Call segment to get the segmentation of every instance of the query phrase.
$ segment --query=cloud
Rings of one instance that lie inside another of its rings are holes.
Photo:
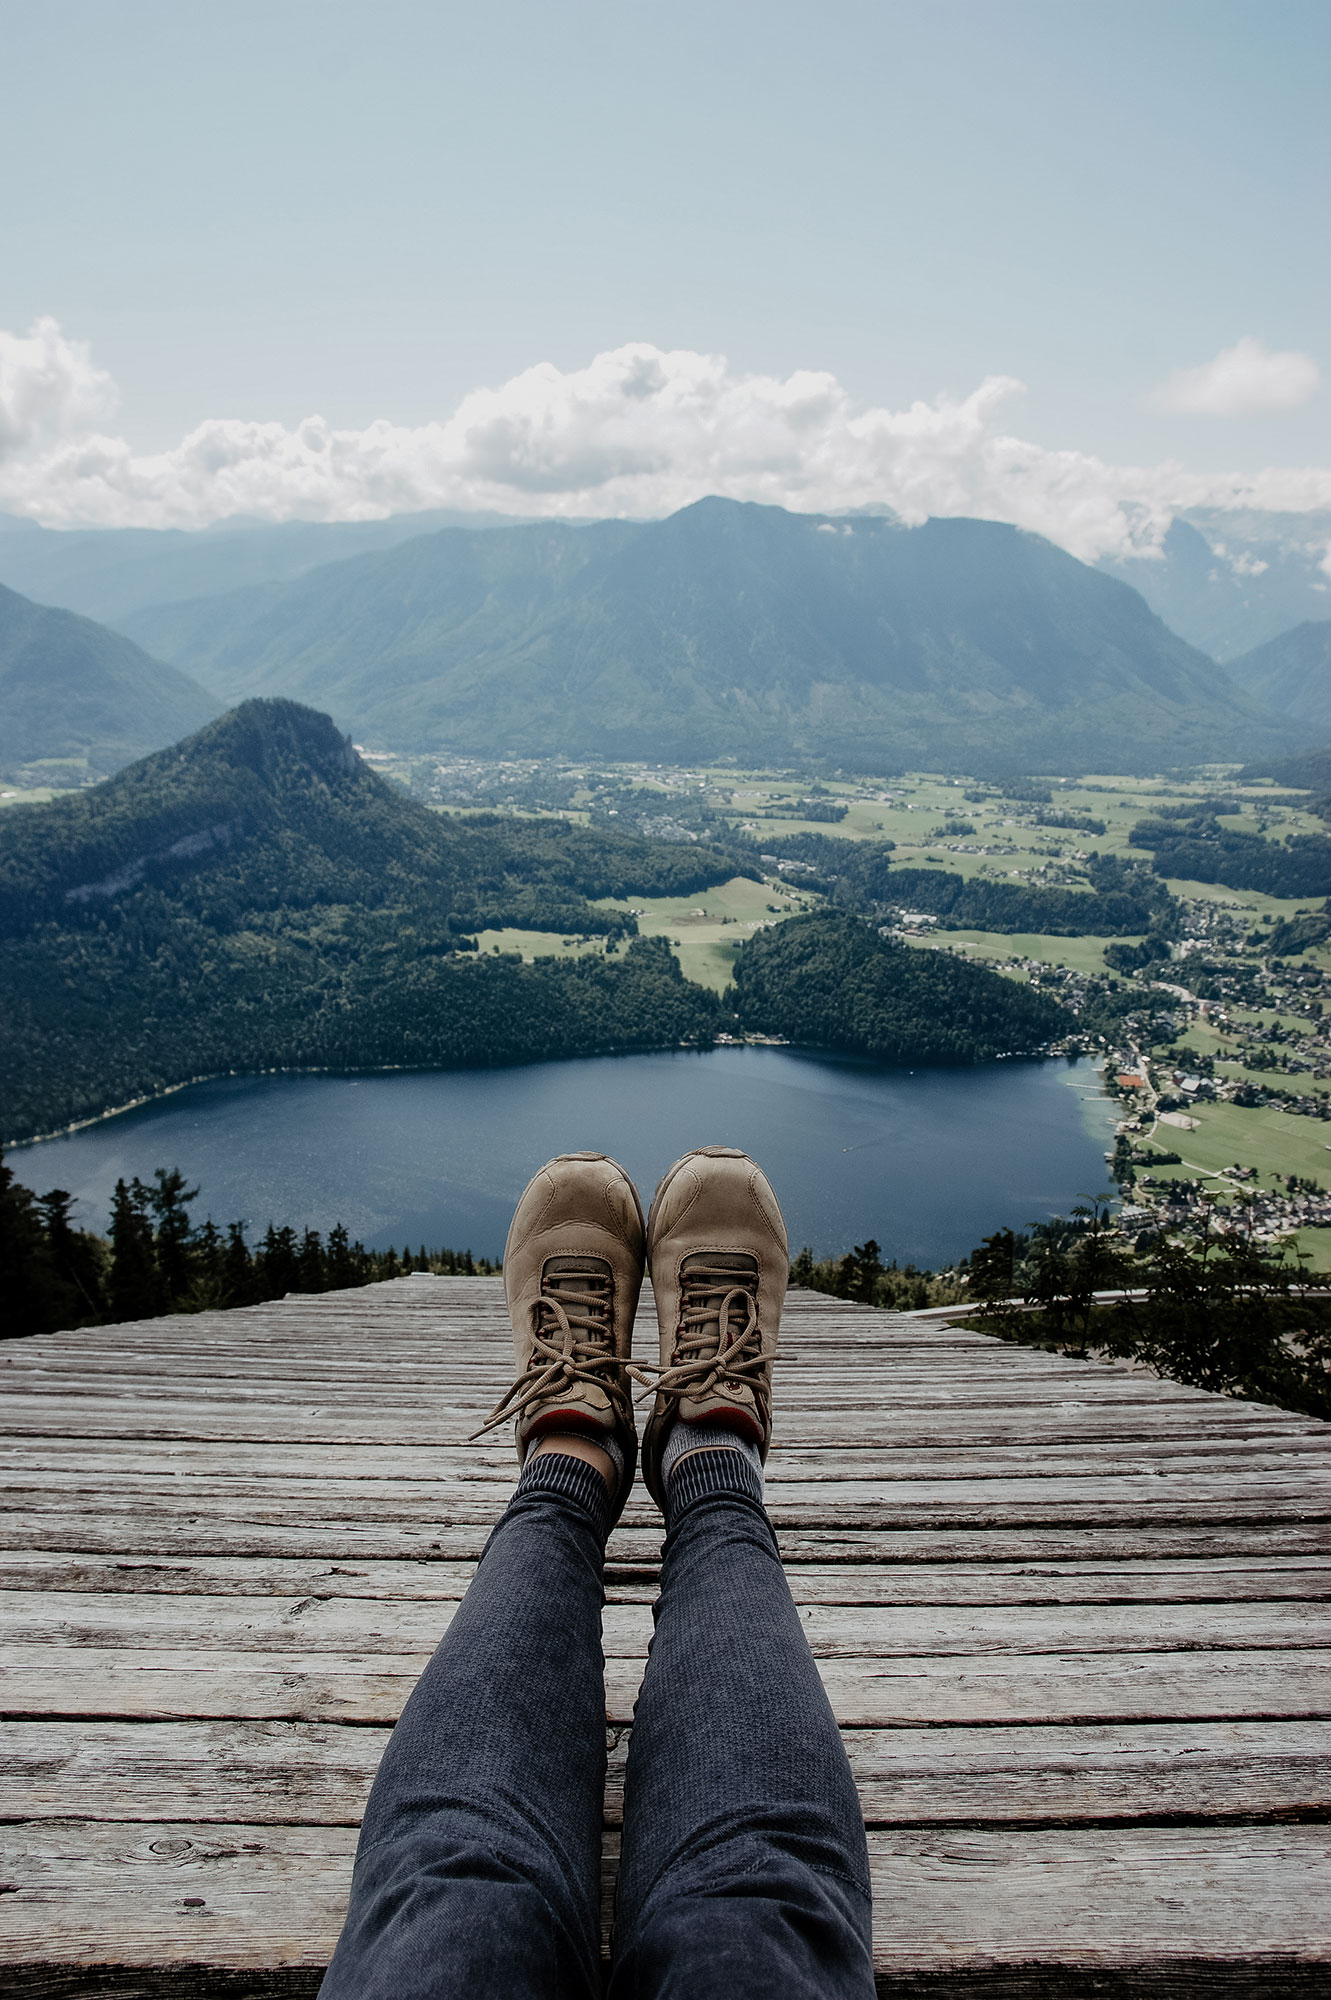
[[[1151,398],[1155,407],[1170,414],[1229,417],[1273,414],[1293,410],[1308,401],[1321,387],[1320,369],[1312,357],[1299,351],[1271,351],[1255,338],[1245,337],[1200,366],[1174,371]]]
[[[412,427],[381,422],[341,431],[315,415],[294,426],[212,418],[163,453],[141,454],[104,426],[114,407],[114,387],[82,346],[45,320],[25,339],[0,334],[0,506],[56,526],[202,526],[240,513],[266,519],[367,519],[435,507],[487,509],[548,517],[658,517],[710,493],[817,513],[886,505],[912,524],[938,513],[1005,520],[1046,536],[1085,559],[1157,551],[1174,513],[1186,507],[1331,509],[1331,471],[1316,468],[1228,477],[1191,475],[1177,465],[1117,468],[1090,454],[1044,449],[1011,433],[1002,420],[1023,389],[1013,377],[989,376],[965,396],[942,395],[901,408],[858,407],[832,374],[802,370],[785,377],[744,373],[719,356],[633,343],[598,355],[578,370],[541,362],[496,387],[475,389],[443,420]]]
[[[93,365],[87,344],[65,340],[55,319],[40,318],[25,338],[0,330],[0,466],[11,456],[87,430],[114,413],[118,398],[110,376]]]

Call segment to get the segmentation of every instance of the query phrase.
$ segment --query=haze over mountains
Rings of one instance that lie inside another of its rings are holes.
[[[0,583],[24,595],[110,624],[140,607],[219,593],[255,583],[292,578],[314,567],[369,551],[383,550],[449,525],[479,529],[514,524],[508,516],[439,510],[363,522],[257,522],[236,519],[200,532],[177,529],[108,529],[48,530],[31,520],[0,514]]]
[[[389,747],[683,760],[730,756],[744,762],[818,755],[850,769],[1106,766],[1128,769],[1238,756],[1288,744],[1289,730],[1158,619],[1136,592],[1038,537],[998,523],[940,518],[913,530],[884,518],[835,519],[710,498],[657,523],[535,524],[478,535],[458,528],[219,598],[144,609],[120,621],[122,629],[229,700],[277,692],[325,707],[361,738]]]
[[[441,509],[363,522],[267,521],[234,518],[207,529],[48,529],[31,520],[0,514],[0,582],[40,602],[113,623],[148,605],[174,603],[270,581],[286,581],[322,564],[383,550],[449,526],[478,529],[515,526],[532,517]],[[1158,557],[1104,558],[1098,566],[1138,590],[1172,630],[1219,661],[1229,662],[1302,622],[1331,616],[1331,579],[1324,564],[1331,541],[1331,514],[1284,515],[1256,510],[1193,509],[1172,523]]]
[[[1171,523],[1159,556],[1107,560],[1099,566],[1136,588],[1172,629],[1222,663],[1233,663],[1238,677],[1240,657],[1304,621],[1331,617],[1331,577],[1325,565],[1331,544],[1331,514],[1282,515],[1249,510],[1223,514],[1213,510],[1198,510]]]
[[[1331,618],[1302,624],[1235,661],[1232,672],[1245,688],[1282,714],[1305,727],[1305,739],[1331,740]]]
[[[118,618],[119,633],[4,591],[0,606],[0,771],[11,781],[68,783],[104,774],[177,738],[231,700],[285,693],[331,709],[340,724],[380,747],[510,754],[797,762],[812,758],[863,770],[929,765],[961,770],[1153,768],[1217,759],[1273,757],[1331,733],[1331,620],[1308,621],[1221,668],[1171,630],[1122,579],[1127,568],[1162,602],[1230,636],[1289,601],[1320,606],[1312,546],[1291,554],[1261,605],[1238,606],[1237,593],[1269,584],[1274,568],[1235,569],[1184,521],[1171,528],[1163,562],[1093,570],[1037,536],[996,523],[942,518],[910,530],[890,515],[810,516],[712,498],[659,523],[510,523],[497,516],[404,516],[380,523],[240,525],[198,534],[149,530],[58,533],[0,517],[0,575],[22,576],[35,596],[73,597]]]

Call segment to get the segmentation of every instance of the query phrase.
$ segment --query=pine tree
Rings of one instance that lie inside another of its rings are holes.
[[[219,1307],[229,1303],[225,1269],[226,1245],[220,1233],[209,1217],[195,1233],[190,1251],[191,1280],[187,1303],[199,1309]]]
[[[28,1189],[16,1181],[11,1170],[0,1162],[0,1285],[4,1294],[4,1334],[16,1336],[46,1330],[49,1321],[49,1306],[42,1268],[44,1246],[42,1225],[35,1199]]]
[[[265,1299],[280,1298],[299,1288],[299,1270],[297,1244],[294,1230],[288,1225],[279,1229],[270,1223],[256,1258],[256,1273],[261,1297]]]
[[[112,1260],[108,1288],[108,1307],[113,1321],[128,1320],[157,1316],[167,1309],[165,1290],[157,1266],[149,1211],[150,1191],[136,1176],[128,1186],[122,1177],[114,1189],[110,1233]]]
[[[343,1289],[352,1287],[360,1281],[359,1263],[356,1253],[361,1248],[358,1244],[353,1252],[346,1228],[339,1221],[329,1233],[326,1258],[327,1284],[330,1289]]]
[[[156,1244],[158,1270],[169,1302],[173,1306],[183,1303],[190,1289],[192,1276],[190,1253],[192,1229],[188,1206],[198,1197],[199,1188],[187,1189],[183,1175],[178,1168],[157,1168],[154,1174],[154,1186],[147,1199],[157,1219]]]
[[[53,1326],[68,1327],[97,1323],[103,1315],[102,1272],[98,1240],[71,1225],[73,1198],[67,1190],[55,1189],[38,1198],[37,1206],[43,1218]]]
[[[298,1277],[297,1284],[300,1291],[310,1293],[322,1292],[326,1287],[326,1267],[321,1238],[318,1231],[306,1228],[303,1236],[297,1260]]]
[[[253,1302],[256,1297],[253,1262],[245,1237],[243,1222],[235,1221],[228,1226],[226,1245],[222,1253],[222,1278],[226,1304],[233,1307],[246,1305]]]

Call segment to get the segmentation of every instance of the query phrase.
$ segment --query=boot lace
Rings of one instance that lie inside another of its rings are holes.
[[[670,1366],[642,1363],[631,1372],[650,1389],[671,1396],[705,1397],[724,1383],[750,1388],[760,1409],[765,1409],[767,1394],[766,1374],[771,1360],[764,1350],[756,1299],[758,1274],[699,1263],[681,1274],[680,1316]]]
[[[542,1275],[541,1295],[532,1305],[533,1349],[527,1365],[468,1442],[475,1441],[509,1418],[519,1418],[530,1405],[569,1392],[575,1384],[595,1384],[608,1396],[617,1419],[632,1421],[621,1372],[623,1365],[614,1351],[611,1319],[612,1283],[609,1274],[590,1270]]]

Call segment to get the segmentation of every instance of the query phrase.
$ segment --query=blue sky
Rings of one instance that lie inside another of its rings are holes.
[[[48,315],[119,388],[111,431],[139,453],[169,450],[191,427],[220,418],[294,426],[315,411],[337,428],[445,422],[465,396],[545,361],[568,373],[629,342],[724,357],[738,376],[833,375],[853,410],[970,395],[987,376],[1016,377],[1001,423],[1033,446],[1150,467],[1171,459],[1198,473],[1331,464],[1331,353],[1327,246],[1331,7],[1294,0],[1113,0],[910,0],[623,5],[311,0],[0,0],[6,82],[0,130],[0,327],[17,336]],[[1281,407],[1189,414],[1159,385],[1244,340],[1307,363]]]

